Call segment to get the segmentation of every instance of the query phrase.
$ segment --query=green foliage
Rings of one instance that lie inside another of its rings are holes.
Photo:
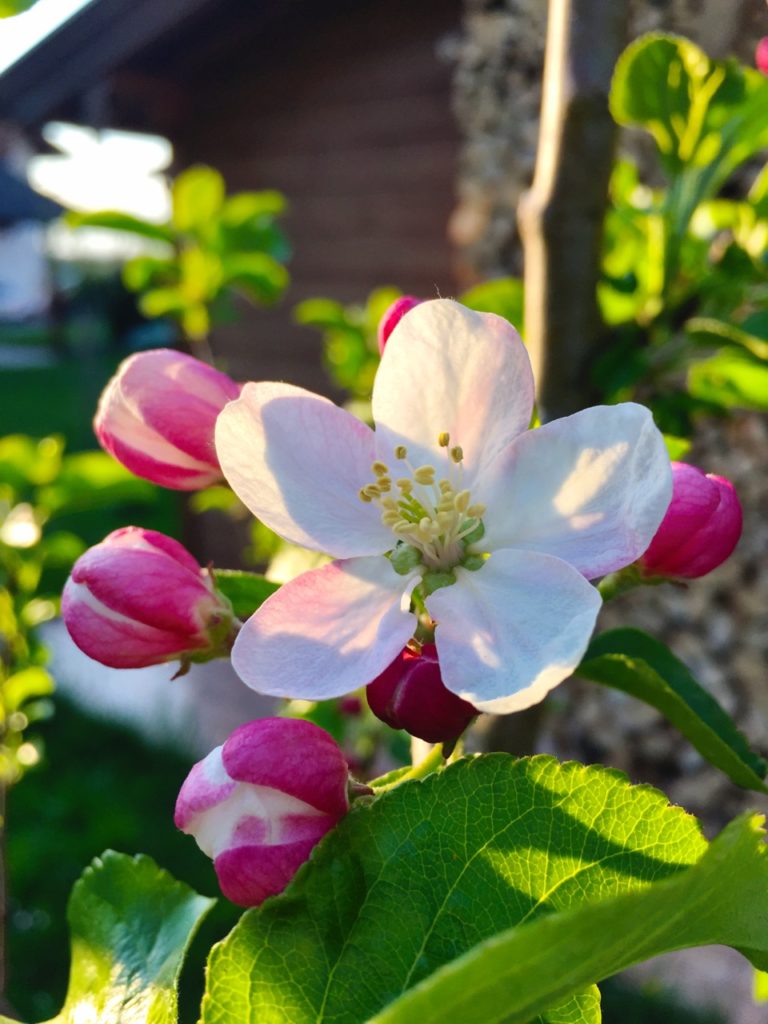
[[[600,634],[593,640],[577,670],[578,675],[629,694],[653,706],[663,714],[684,734],[703,757],[726,774],[738,785],[763,793],[768,791],[763,781],[768,770],[766,762],[752,751],[730,717],[664,644],[639,630],[628,628],[620,628]]]
[[[542,948],[528,950],[525,937],[550,919],[549,936],[569,933],[557,924],[564,915],[591,904],[614,908],[622,897],[651,893],[698,861],[707,847],[696,822],[649,787],[633,787],[619,773],[601,768],[559,763],[548,757],[516,760],[504,754],[460,761],[422,782],[405,782],[368,806],[358,806],[320,846],[285,894],[246,914],[230,936],[211,953],[202,1024],[237,1024],[250,1014],[273,1024],[330,1021],[353,1024],[367,1019],[445,966],[511,927],[520,938],[510,962],[518,972],[512,1007],[536,993],[537,1003],[522,1021],[566,1002],[600,976],[587,977],[591,964],[571,948],[568,959],[548,960],[548,999],[540,998],[541,975],[535,967]],[[433,1002],[424,1019],[474,1020],[442,1000]],[[605,947],[616,955],[615,919]],[[595,998],[589,998],[590,1015],[572,1019],[598,1020]],[[570,975],[582,970],[583,982],[572,985]],[[508,991],[496,1007],[510,1007]],[[765,930],[765,893],[759,899]],[[568,1019],[564,1011],[542,1019]],[[603,928],[592,935],[592,944],[603,937]]]
[[[268,580],[264,576],[239,570],[217,570],[215,572],[215,584],[218,590],[226,596],[232,605],[235,616],[241,619],[247,618],[273,593],[278,589],[279,585]]]
[[[284,264],[290,254],[287,240],[276,219],[286,210],[284,196],[273,191],[226,194],[224,180],[218,171],[206,166],[194,166],[181,173],[172,185],[172,214],[169,223],[159,225],[110,210],[91,214],[67,214],[71,226],[105,227],[138,235],[160,245],[160,254],[137,257],[126,264],[123,277],[127,288],[140,293],[139,305],[146,317],[169,317],[177,321],[190,341],[205,339],[216,316],[224,316],[233,297],[240,296],[255,304],[270,304],[281,298],[289,279]]]
[[[5,18],[14,16],[24,12],[33,6],[38,0],[0,0],[0,18]]]
[[[641,183],[636,168],[626,160],[616,164],[611,184],[611,204],[606,217],[603,277],[598,293],[604,318],[613,331],[611,343],[595,368],[595,382],[611,401],[637,397],[650,404],[663,430],[681,435],[689,433],[698,412],[766,408],[764,371],[768,360],[768,339],[749,325],[768,297],[768,168],[759,173],[747,193],[738,199],[721,196],[724,185],[733,191],[733,173],[768,146],[768,78],[734,60],[714,61],[688,39],[652,34],[633,42],[618,61],[611,93],[611,111],[620,124],[644,129],[653,136],[666,183],[662,189]]]
[[[571,992],[663,952],[699,945],[723,944],[735,947],[760,966],[768,963],[768,921],[765,904],[768,887],[768,861],[760,818],[746,816],[731,823],[695,864],[654,885],[636,888],[596,902],[588,899],[558,915],[543,916],[526,927],[511,928],[447,966],[372,1019],[371,1024],[439,1024],[447,1011],[466,1024],[525,1024],[542,1009]]]
[[[61,1013],[49,1024],[80,1024],[84,1019],[109,1021],[114,1024],[177,1024],[177,985],[184,954],[198,925],[213,903],[175,880],[146,856],[128,857],[109,850],[88,868],[73,889],[67,913],[72,936],[72,961],[67,999]],[[11,1024],[6,1018],[0,1018],[3,1024]]]

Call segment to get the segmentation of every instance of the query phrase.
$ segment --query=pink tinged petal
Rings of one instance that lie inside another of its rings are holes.
[[[65,586],[62,596],[62,616],[70,635],[78,647],[91,658],[113,668],[137,668],[175,660],[180,654],[208,646],[208,639],[160,629],[138,622],[110,609],[93,597],[86,586],[76,583],[70,578]]]
[[[755,57],[756,66],[763,74],[768,75],[768,37],[764,37],[759,40],[756,48]]]
[[[375,504],[362,502],[357,494],[361,487],[373,481],[374,444],[372,431],[359,420],[322,397],[290,385],[277,383],[247,384],[240,398],[227,406],[216,421],[216,448],[225,476],[237,495],[257,517],[286,540],[311,549],[343,557],[381,553],[393,546],[393,534],[381,524],[381,512]]]
[[[198,577],[202,575],[201,567],[196,560],[180,542],[160,532],[139,527],[130,526],[117,529],[105,537],[101,543],[128,548],[135,548],[148,551],[154,550],[164,553]]]
[[[734,487],[727,479],[704,473],[695,467],[682,463],[673,463],[673,498],[662,523],[640,563],[648,574],[684,578],[697,578],[711,571],[727,559],[735,548],[742,532],[742,508]]]
[[[508,322],[493,314],[474,312],[450,300],[435,300],[418,304],[398,323],[387,343],[373,389],[373,410],[379,459],[391,463],[394,446],[405,444],[412,465],[434,464],[438,453],[437,436],[449,431],[451,444],[463,448],[466,483],[467,487],[511,441],[529,426],[533,406],[534,388],[530,361],[518,334]]]
[[[410,593],[419,578],[398,576],[385,557],[369,557],[335,562],[304,574],[284,585],[257,610],[241,629],[232,652],[232,664],[243,681],[257,692],[277,696],[322,700],[348,693],[366,684],[382,672],[413,634],[417,618],[408,610]]]
[[[225,851],[214,859],[214,866],[222,893],[234,903],[246,907],[258,906],[266,899],[282,892],[300,867],[309,857],[316,843],[334,824],[328,819],[318,819],[317,833],[313,838],[275,846],[247,845]]]
[[[522,710],[541,701],[550,690],[570,675],[578,664],[589,641],[601,603],[599,593],[577,571],[559,559],[544,554],[506,549],[495,552],[478,571],[456,570],[457,583],[437,591],[426,599],[429,612],[437,622],[436,643],[445,687],[483,711],[502,714]]]
[[[202,760],[194,765],[181,788],[175,805],[174,822],[177,828],[186,832],[196,816],[222,802],[234,791],[236,784],[227,774],[222,759],[223,746],[219,746],[213,750]]]
[[[245,724],[234,731],[223,746],[223,762],[230,777],[242,782],[278,789],[325,813],[341,817],[348,809],[347,789],[348,767],[340,748],[327,732],[310,722],[285,718],[266,718]]]
[[[632,402],[614,406],[593,407],[523,434],[500,457],[472,498],[486,504],[484,548],[514,548],[553,555],[573,565],[590,580],[632,563],[647,548],[668,507],[672,493],[671,468],[663,441],[648,410]]]

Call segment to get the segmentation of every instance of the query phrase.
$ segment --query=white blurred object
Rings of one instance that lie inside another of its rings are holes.
[[[224,741],[231,731],[244,722],[274,714],[278,705],[274,700],[257,695],[240,681],[228,661],[222,659],[202,664],[193,664],[188,674],[177,679],[171,679],[179,664],[170,663],[143,669],[111,669],[90,659],[75,646],[61,620],[56,620],[40,628],[41,638],[51,652],[50,670],[56,681],[58,691],[91,715],[130,727],[149,741],[178,750],[194,758],[202,756]]]

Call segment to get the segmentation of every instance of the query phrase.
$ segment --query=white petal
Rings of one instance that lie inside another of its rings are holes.
[[[593,407],[521,435],[495,464],[473,498],[487,504],[485,549],[509,547],[552,554],[572,564],[590,580],[630,564],[647,549],[671,500],[671,468],[663,440],[648,410],[633,403]]]
[[[285,539],[302,546],[341,557],[382,553],[393,545],[393,534],[381,524],[380,509],[372,503],[364,504],[357,495],[361,487],[373,481],[374,439],[370,428],[323,397],[287,384],[265,382],[246,385],[239,399],[228,404],[218,418],[216,426],[216,447],[222,470],[236,494],[258,518]]]
[[[233,647],[232,664],[243,681],[254,690],[267,695],[320,700],[344,694],[369,683],[388,666],[412,636],[417,621],[408,609],[410,593],[419,576],[397,576],[386,557],[376,556],[335,562],[303,574],[283,586],[262,605],[243,627]]]
[[[374,385],[372,404],[379,459],[390,462],[395,445],[406,445],[412,465],[433,464],[439,450],[437,440],[440,433],[449,431],[451,444],[463,447],[467,484],[530,423],[534,390],[530,361],[516,330],[504,319],[492,314],[474,312],[450,300],[435,300],[418,305],[401,320],[389,338]]]
[[[456,570],[457,583],[437,591],[426,599],[429,612],[437,622],[436,642],[443,680],[447,688],[482,710],[500,714],[518,711],[540,702],[549,691],[573,672],[588,644],[601,603],[597,590],[569,565],[549,555],[503,549],[494,553],[478,571]]]

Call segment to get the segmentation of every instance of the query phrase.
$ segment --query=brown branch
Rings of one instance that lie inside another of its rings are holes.
[[[536,378],[541,419],[550,419],[574,411],[590,402],[589,364],[602,330],[596,298],[602,227],[617,129],[607,108],[611,74],[625,41],[629,0],[550,0],[539,141],[533,186],[522,198],[518,215],[525,256],[525,332]]]

